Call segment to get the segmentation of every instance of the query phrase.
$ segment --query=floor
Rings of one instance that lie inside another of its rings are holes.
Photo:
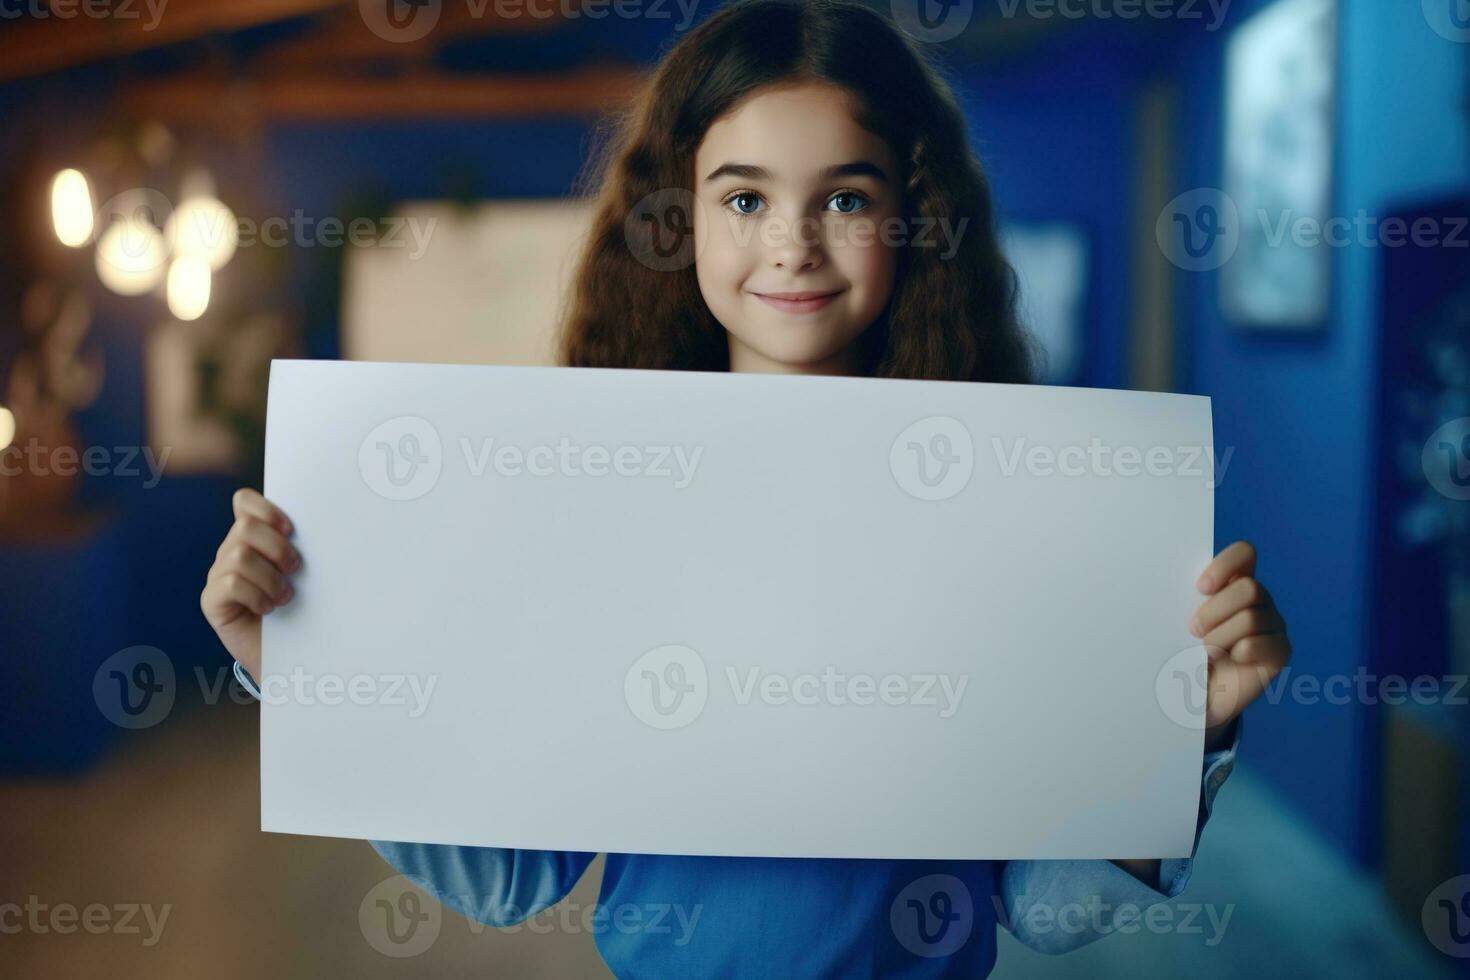
[[[358,916],[384,894],[374,888],[394,874],[364,842],[259,833],[256,708],[226,702],[176,711],[163,726],[127,736],[97,769],[78,779],[0,783],[0,903],[25,904],[28,925],[15,932],[16,913],[0,919],[0,975],[26,977],[311,977],[486,976],[569,978],[607,977],[580,914],[548,916],[515,931],[499,931],[445,912],[431,946],[410,958],[382,954],[399,951]],[[1061,958],[1038,955],[1003,935],[996,977],[1317,977],[1447,976],[1446,963],[1388,912],[1372,881],[1347,868],[1271,801],[1270,793],[1238,769],[1219,799],[1185,899],[1207,907],[1193,928],[1115,936]],[[574,911],[589,908],[596,898],[600,861],[568,899]]]

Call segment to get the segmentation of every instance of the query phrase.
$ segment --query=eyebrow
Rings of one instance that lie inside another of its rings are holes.
[[[838,177],[868,176],[889,184],[888,175],[877,165],[868,161],[860,160],[847,163],[834,165],[823,170],[819,176],[819,180],[827,180]],[[749,164],[725,163],[715,169],[705,179],[706,183],[726,175],[749,180],[772,180],[771,172],[763,167]]]

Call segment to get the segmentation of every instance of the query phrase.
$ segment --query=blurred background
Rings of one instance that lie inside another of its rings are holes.
[[[0,902],[42,909],[23,929],[0,928],[0,973],[11,976],[402,975],[604,976],[585,917],[573,914],[502,932],[445,913],[427,950],[401,958],[359,914],[392,871],[363,843],[260,834],[256,707],[231,684],[228,659],[199,613],[198,596],[240,484],[259,486],[267,373],[271,356],[549,364],[553,324],[586,215],[576,183],[606,116],[626,103],[662,50],[719,5],[703,0],[597,3],[580,0],[0,0],[0,214],[7,220],[0,290]],[[1022,282],[1027,320],[1049,350],[1049,383],[1193,392],[1213,397],[1217,455],[1232,453],[1217,493],[1217,543],[1252,539],[1296,646],[1290,676],[1249,712],[1242,757],[1205,833],[1188,899],[1231,911],[1225,928],[1116,936],[1063,959],[1043,959],[1003,936],[997,976],[1470,976],[1470,503],[1470,142],[1467,131],[1470,6],[1462,0],[1004,0],[883,0],[887,10],[944,65],[962,100]],[[568,901],[574,914],[595,902],[599,862]]]

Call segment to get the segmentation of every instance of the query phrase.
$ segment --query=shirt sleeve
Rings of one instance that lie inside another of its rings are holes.
[[[262,699],[262,693],[254,679],[237,659],[233,665],[234,676],[243,689],[258,701]]]
[[[595,853],[546,851],[381,841],[369,841],[380,856],[414,884],[460,914],[500,928],[516,924],[559,902],[575,885],[595,857]],[[259,701],[263,696],[254,678],[236,660],[233,673],[243,688]]]
[[[370,841],[379,855],[408,879],[447,906],[472,919],[502,928],[517,924],[558,903],[570,892],[597,854],[588,852],[541,851],[434,844]]]
[[[1118,928],[1137,921],[1145,909],[1181,894],[1192,874],[1194,855],[1204,827],[1212,811],[1215,796],[1232,771],[1244,722],[1237,718],[1230,746],[1203,756],[1203,782],[1198,823],[1190,858],[1161,860],[1158,880],[1147,884],[1108,860],[1026,860],[1005,862],[999,873],[1001,907],[999,921],[1022,943],[1044,953],[1061,954],[1088,944]]]

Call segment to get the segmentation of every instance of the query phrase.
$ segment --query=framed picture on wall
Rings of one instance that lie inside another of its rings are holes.
[[[1342,232],[1330,219],[1333,153],[1336,28],[1336,0],[1277,0],[1238,27],[1226,46],[1224,189],[1227,205],[1233,204],[1240,229],[1238,249],[1220,271],[1221,306],[1226,317],[1240,326],[1270,330],[1322,328],[1329,312],[1331,263],[1330,238]]]
[[[1043,384],[1072,385],[1080,383],[1086,363],[1086,320],[1090,287],[1088,242],[1085,232],[1076,225],[1064,222],[1007,224],[1000,229],[1001,248],[1016,271],[1020,293],[1018,307],[1022,322],[1046,352],[1037,380]]]
[[[341,327],[343,357],[349,360],[541,365],[555,364],[555,334],[560,312],[569,295],[572,273],[592,217],[589,205],[579,200],[489,200],[467,206],[447,201],[411,202],[397,209],[398,217],[423,230],[422,254],[409,247],[369,246],[349,249],[345,261]]]

